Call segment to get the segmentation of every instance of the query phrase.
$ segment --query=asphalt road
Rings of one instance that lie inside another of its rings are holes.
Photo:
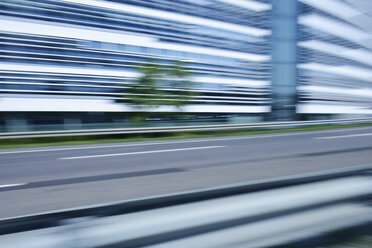
[[[355,166],[372,163],[372,127],[354,128],[305,132],[257,135],[251,136],[237,136],[197,139],[107,144],[76,146],[0,150],[0,218],[30,214],[40,212],[116,201],[203,188],[306,173]]]

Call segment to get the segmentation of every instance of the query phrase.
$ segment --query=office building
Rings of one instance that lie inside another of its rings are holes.
[[[368,12],[372,5],[368,0],[170,0],[1,0],[0,33],[1,60],[0,65],[0,124],[4,130],[28,130],[49,125],[77,128],[102,123],[121,125],[135,109],[127,104],[117,102],[140,75],[138,67],[150,59],[156,59],[157,63],[169,65],[181,60],[192,74],[191,79],[194,83],[192,91],[196,93],[182,111],[192,114],[193,118],[223,120],[228,122],[305,119],[363,115],[371,114],[372,89],[371,84],[372,49],[371,21]],[[171,106],[160,106],[151,110],[155,113],[171,113],[179,110]],[[163,92],[173,92],[180,89],[169,89],[164,81]]]

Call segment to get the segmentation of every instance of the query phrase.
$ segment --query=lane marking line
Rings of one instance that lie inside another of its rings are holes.
[[[219,137],[206,139],[201,139],[177,141],[154,142],[142,143],[130,144],[108,145],[93,146],[75,147],[70,147],[50,149],[21,150],[15,151],[10,151],[0,152],[0,155],[5,154],[29,153],[38,152],[45,152],[62,151],[73,150],[96,149],[100,149],[122,147],[132,147],[141,146],[160,145],[175,144],[192,143],[205,142],[222,141],[237,140],[254,139],[278,137],[289,136],[302,135],[317,134],[338,132],[342,132],[360,130],[371,129],[368,127],[360,127],[362,128],[357,128],[338,130],[313,131],[305,132],[288,133],[278,134],[260,134],[242,137],[238,137],[220,138]]]
[[[345,138],[354,137],[367,136],[371,136],[372,134],[372,133],[367,133],[363,134],[357,134],[345,135],[335,136],[319,137],[314,139],[330,139]]]
[[[15,184],[10,184],[0,185],[0,188],[4,188],[13,187],[26,185],[28,183],[19,183]]]
[[[143,151],[139,152],[119,153],[109,154],[95,155],[83,156],[71,157],[57,158],[59,159],[66,160],[77,159],[92,158],[103,157],[122,156],[131,155],[144,154],[157,153],[170,152],[183,151],[194,150],[209,149],[227,147],[225,146],[208,146],[204,147],[195,147],[189,148],[169,149],[163,150]]]

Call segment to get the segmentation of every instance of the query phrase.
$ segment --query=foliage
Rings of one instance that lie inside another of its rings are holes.
[[[119,101],[130,104],[130,105],[134,111],[131,115],[131,120],[138,123],[143,122],[151,109],[163,106],[173,106],[178,114],[182,111],[182,107],[186,105],[195,93],[191,91],[193,84],[190,80],[191,72],[186,67],[183,62],[176,62],[175,64],[163,65],[155,60],[149,60],[149,61],[139,66],[138,70],[141,75],[135,81],[135,82],[122,92],[124,99]]]

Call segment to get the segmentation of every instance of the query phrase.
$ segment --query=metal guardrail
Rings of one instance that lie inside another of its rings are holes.
[[[372,195],[372,164],[358,167],[282,178],[274,180],[265,180],[248,184],[240,184],[135,200],[40,214],[0,220],[0,246],[9,247],[68,247],[220,247],[271,247],[298,242],[338,231],[372,224],[372,208],[370,200]],[[299,247],[306,247],[303,242]]]
[[[347,124],[370,123],[372,122],[372,118],[354,118],[352,119],[336,119],[332,120],[310,121],[275,122],[252,123],[246,124],[238,124],[216,125],[192,126],[151,127],[133,128],[125,128],[103,129],[92,129],[88,130],[84,129],[76,130],[43,131],[23,132],[10,132],[0,133],[0,139],[34,138],[49,137],[85,136],[92,135],[102,135],[125,134],[134,134],[157,133],[176,132],[199,131],[210,131],[229,130],[248,129],[271,128],[286,128],[302,126],[311,126],[333,124]]]

